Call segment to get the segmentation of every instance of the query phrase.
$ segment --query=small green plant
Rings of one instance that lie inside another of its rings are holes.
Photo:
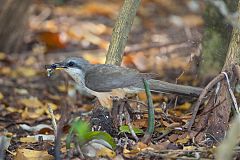
[[[121,131],[119,132],[127,133],[131,133],[130,129],[129,129],[128,125],[122,125],[124,126],[120,126],[119,130]],[[144,133],[142,129],[136,128],[134,126],[133,130],[135,134],[140,135]]]
[[[69,133],[66,139],[66,145],[67,149],[70,149],[70,145],[72,140],[74,136],[76,136],[77,144],[81,147],[85,144],[95,139],[102,140],[106,141],[110,146],[111,144],[112,149],[115,149],[116,147],[115,141],[114,140],[112,136],[107,133],[102,131],[91,131],[89,126],[87,122],[81,120],[77,120],[72,123]]]

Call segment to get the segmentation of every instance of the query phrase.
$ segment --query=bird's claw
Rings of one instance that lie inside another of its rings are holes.
[[[110,98],[114,101],[120,101],[118,100],[122,99],[117,96],[110,96]]]

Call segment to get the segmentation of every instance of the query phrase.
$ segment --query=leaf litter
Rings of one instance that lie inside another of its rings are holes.
[[[53,159],[52,146],[56,137],[51,127],[51,119],[47,107],[50,105],[54,112],[58,123],[64,115],[64,106],[69,114],[67,121],[60,130],[64,136],[69,133],[70,123],[76,117],[80,117],[86,121],[90,121],[90,116],[82,112],[91,111],[93,98],[89,95],[81,94],[77,91],[73,93],[73,81],[63,73],[57,72],[53,74],[53,69],[48,69],[46,74],[44,66],[54,60],[68,56],[82,56],[94,63],[103,63],[108,45],[117,10],[121,6],[120,2],[106,4],[101,1],[93,2],[87,1],[81,4],[52,7],[44,3],[40,5],[34,4],[40,12],[47,10],[51,11],[48,18],[40,20],[40,15],[31,14],[30,22],[31,34],[37,33],[38,40],[37,45],[32,46],[31,50],[21,54],[15,55],[0,53],[0,118],[1,137],[13,139],[3,146],[9,150],[6,155],[6,159],[31,159],[35,158],[48,159]],[[190,53],[196,51],[197,47],[190,46],[188,41],[196,42],[181,34],[186,32],[176,24],[171,24],[171,18],[169,22],[170,28],[157,20],[157,13],[166,19],[172,12],[181,13],[181,9],[186,9],[184,4],[177,5],[177,0],[153,2],[145,1],[137,18],[142,20],[142,28],[134,24],[132,34],[129,38],[128,46],[129,50],[124,58],[124,66],[135,68],[143,72],[155,72],[161,75],[162,79],[173,82],[185,71],[177,83],[200,83],[194,78],[195,70],[190,70],[189,61]],[[185,132],[187,122],[191,117],[191,109],[193,101],[191,98],[178,97],[174,95],[158,94],[153,94],[156,118],[154,134],[149,145],[134,140],[127,124],[121,126],[120,131],[110,135],[117,143],[117,151],[108,147],[106,139],[94,140],[87,141],[83,146],[82,151],[90,157],[129,158],[155,157],[168,158],[213,158],[213,146],[204,145],[200,147],[194,143],[194,133]],[[135,112],[132,118],[133,129],[140,138],[142,132],[146,130],[148,117],[146,107],[137,103],[137,101],[146,102],[146,95],[141,93],[138,100],[130,104]],[[202,17],[189,11],[182,17],[183,25],[191,28],[197,40],[201,38],[199,30],[202,26]],[[64,149],[66,145],[65,140],[61,140],[62,146],[62,156],[66,157],[68,152]],[[149,48],[149,41],[158,44]],[[167,8],[163,14],[160,8]],[[152,9],[152,3],[157,3]],[[94,152],[89,152],[94,148]],[[135,49],[130,49],[137,46]]]

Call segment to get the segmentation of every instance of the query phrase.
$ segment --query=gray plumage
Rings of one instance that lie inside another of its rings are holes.
[[[142,79],[150,79],[156,77],[154,74],[140,73],[136,70],[122,67],[108,64],[101,64],[97,65],[94,65],[88,69],[85,75],[85,83],[87,87],[95,91],[100,92],[105,92],[113,90],[111,89],[122,88],[135,87],[139,87],[143,88],[143,83]]]
[[[83,87],[86,87],[94,91],[99,92],[108,92],[112,90],[112,89],[123,88],[127,88],[129,89],[134,88],[138,88],[142,89],[144,88],[143,83],[143,77],[144,79],[148,79],[157,78],[156,74],[148,73],[141,73],[137,70],[123,67],[109,64],[90,64],[89,62],[82,58],[78,57],[71,57],[66,59],[62,62],[53,64],[49,67],[52,69],[57,68],[64,68],[66,72],[68,72],[75,80],[77,82]]]

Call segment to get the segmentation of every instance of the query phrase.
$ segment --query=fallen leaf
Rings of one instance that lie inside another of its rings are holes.
[[[41,107],[32,109],[30,110],[27,106],[25,109],[21,114],[22,119],[36,119],[43,116],[46,110],[46,108],[39,108]]]
[[[196,149],[196,146],[184,146],[183,149],[184,150],[192,151]]]
[[[174,142],[178,139],[178,135],[177,134],[173,134],[168,137],[168,138],[170,142]]]
[[[47,102],[46,104],[47,108],[48,106],[54,111],[58,108],[56,104],[49,102]]]
[[[35,137],[29,136],[27,137],[23,137],[19,139],[20,142],[25,143],[34,143],[38,142],[38,139],[35,139]]]
[[[27,149],[17,149],[17,153],[15,157],[15,160],[52,160],[55,158],[51,155],[49,155],[47,151],[39,151]]]
[[[188,102],[185,102],[185,103],[181,105],[176,107],[177,110],[186,111],[187,111],[191,108],[192,104]]]
[[[84,145],[82,147],[83,154],[89,157],[95,158],[101,156],[111,156],[108,158],[112,158],[116,156],[115,152],[108,147],[111,147],[111,145],[107,142],[101,139],[94,139],[90,141]]]
[[[185,144],[191,139],[189,135],[186,136],[186,137],[182,139],[178,139],[176,142],[178,144]]]
[[[133,126],[137,128],[141,128],[149,126],[148,125],[148,120],[143,118],[141,119],[137,119],[133,121]]]
[[[20,142],[27,143],[35,143],[39,141],[40,139],[44,141],[52,141],[52,143],[55,139],[55,136],[53,135],[49,135],[39,134],[37,135],[24,137],[20,138]]]
[[[43,107],[44,106],[42,102],[39,101],[37,97],[32,97],[30,98],[24,98],[19,100],[19,103],[24,105],[25,106],[30,108],[34,108]]]
[[[19,76],[27,77],[30,78],[28,77],[33,77],[37,75],[37,70],[30,67],[18,67],[16,70],[16,71]]]
[[[20,88],[14,88],[14,92],[17,94],[22,95],[28,95],[29,94],[28,90]]]
[[[67,36],[64,33],[54,32],[45,31],[43,32],[38,33],[38,36],[41,41],[47,46],[48,50],[61,49],[66,47],[66,41],[64,36]]]
[[[148,146],[148,145],[145,144],[141,142],[138,142],[133,148],[132,150],[127,150],[129,149],[124,148],[123,153],[124,156],[128,158],[132,158],[134,157],[140,152],[147,150],[153,150],[153,148]]]
[[[104,147],[106,148],[103,148],[97,151],[96,156],[99,157],[107,157],[112,159],[113,158],[116,156],[116,153],[112,150],[108,148]]]
[[[4,96],[0,91],[0,99],[1,101],[4,97]]]
[[[153,144],[155,145],[151,144],[150,147],[151,147],[155,150],[163,150],[167,149],[167,147],[169,144],[170,143],[168,139],[167,141],[161,142],[163,143]]]
[[[3,60],[7,58],[5,57],[7,57],[5,53],[1,52],[0,53],[0,60]]]
[[[24,124],[20,124],[19,126],[24,130],[31,132],[37,132],[43,129],[47,129],[52,130],[54,129],[50,126],[45,124],[39,124],[35,126],[31,126]]]
[[[15,107],[8,106],[7,108],[6,106],[6,110],[9,112],[14,113],[12,112],[22,113],[24,111],[21,109],[19,109]]]
[[[4,75],[9,75],[13,72],[12,71],[10,67],[8,67],[4,66],[0,68],[0,73]]]

